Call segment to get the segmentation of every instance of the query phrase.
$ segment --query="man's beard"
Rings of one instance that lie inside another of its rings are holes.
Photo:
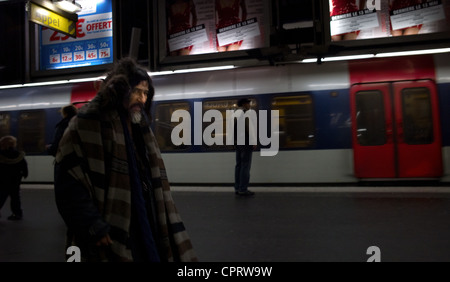
[[[134,124],[140,124],[140,123],[142,119],[142,113],[139,111],[135,111],[137,112],[132,112],[131,115],[131,122]]]
[[[143,117],[143,106],[139,104],[135,104],[131,107],[130,112],[130,118],[132,123],[135,124],[139,124],[141,121]],[[139,106],[139,110],[135,108],[137,107],[135,106]]]

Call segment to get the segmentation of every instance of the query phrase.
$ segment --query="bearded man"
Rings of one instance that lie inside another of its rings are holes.
[[[157,143],[150,126],[150,111],[154,90],[151,79],[147,71],[138,65],[133,59],[125,58],[118,62],[108,74],[96,96],[87,104],[80,109],[77,116],[72,119],[60,142],[55,161],[55,195],[57,207],[68,228],[68,246],[76,246],[80,248],[82,261],[135,261],[140,262],[197,261],[191,242],[171,195],[170,187]]]

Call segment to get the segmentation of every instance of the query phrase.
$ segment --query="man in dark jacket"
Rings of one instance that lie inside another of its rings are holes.
[[[240,115],[236,121],[235,119],[235,142],[236,154],[235,177],[235,194],[241,196],[253,196],[255,193],[247,188],[249,184],[253,150],[256,149],[256,145],[252,145],[251,139],[254,139],[255,137],[254,127],[252,127],[252,123],[249,119],[245,117],[244,113],[250,110],[251,106],[251,102],[248,98],[243,98],[238,101],[238,106],[242,108],[243,112],[241,116]],[[237,123],[241,123],[245,124],[244,130],[239,130],[237,124]],[[239,139],[245,142],[242,144],[240,144]]]
[[[18,220],[22,219],[23,213],[21,206],[20,191],[20,186],[22,179],[28,177],[28,167],[25,158],[25,153],[17,150],[17,139],[12,136],[5,136],[0,139],[0,208],[1,210],[9,195],[10,200],[12,215],[8,217],[8,220]]]
[[[53,156],[56,156],[56,154],[60,139],[62,138],[64,132],[73,116],[77,115],[77,109],[74,105],[70,104],[61,108],[61,113],[62,119],[56,124],[55,129],[54,139],[53,139],[52,143],[47,146],[47,153]]]
[[[138,262],[197,261],[191,242],[171,195],[170,186],[157,142],[150,126],[150,111],[154,88],[147,71],[131,58],[124,58],[117,62],[108,74],[96,96],[79,110],[77,115],[72,119],[59,144],[55,160],[55,198],[57,207],[69,230],[67,243],[80,249],[81,261],[93,262],[98,261],[134,261]]]

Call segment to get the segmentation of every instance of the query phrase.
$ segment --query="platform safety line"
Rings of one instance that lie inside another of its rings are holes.
[[[279,192],[286,193],[358,193],[450,193],[450,187],[249,187],[249,190],[260,193],[275,193]],[[176,186],[171,188],[172,191],[183,192],[183,191],[188,192],[234,192],[234,187],[206,187]]]
[[[250,187],[249,190],[260,193],[270,193],[279,192],[288,193],[292,192],[297,193],[450,193],[450,187],[396,187],[392,186],[388,187],[343,187],[338,187]],[[230,193],[234,192],[234,187],[212,186],[208,187],[200,186],[171,186],[171,190],[174,192],[217,192]],[[20,185],[22,189],[52,189],[55,187],[51,184],[25,184]]]

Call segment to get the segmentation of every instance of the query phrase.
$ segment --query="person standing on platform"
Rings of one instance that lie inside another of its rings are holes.
[[[67,244],[79,247],[82,261],[133,261],[138,262],[197,261],[190,239],[173,200],[164,165],[157,142],[150,126],[150,112],[154,88],[147,71],[130,58],[124,58],[117,62],[107,76],[96,96],[87,104],[80,108],[77,115],[71,121],[60,142],[56,157],[55,197],[58,210],[70,231]]]
[[[8,220],[21,220],[23,216],[23,212],[21,204],[20,187],[23,178],[28,177],[28,166],[25,157],[25,152],[17,150],[17,139],[13,136],[5,136],[0,139],[0,209],[2,208],[8,197],[10,197],[10,204],[12,213],[8,218]]]
[[[56,156],[56,154],[59,142],[62,137],[64,132],[73,116],[77,115],[77,108],[72,104],[70,104],[63,107],[62,107],[60,111],[62,118],[55,126],[55,132],[53,140],[51,144],[47,145],[47,153],[53,156]]]
[[[248,189],[253,151],[257,146],[252,144],[251,140],[256,140],[255,128],[250,118],[245,116],[245,113],[251,109],[251,101],[246,98],[238,100],[238,106],[242,108],[242,113],[235,121],[235,128],[234,126],[235,134],[236,161],[235,170],[235,185],[234,183],[235,194],[241,196],[252,196],[256,194]],[[238,124],[245,124],[245,130],[239,130]],[[240,144],[239,140],[245,140],[244,144]]]

